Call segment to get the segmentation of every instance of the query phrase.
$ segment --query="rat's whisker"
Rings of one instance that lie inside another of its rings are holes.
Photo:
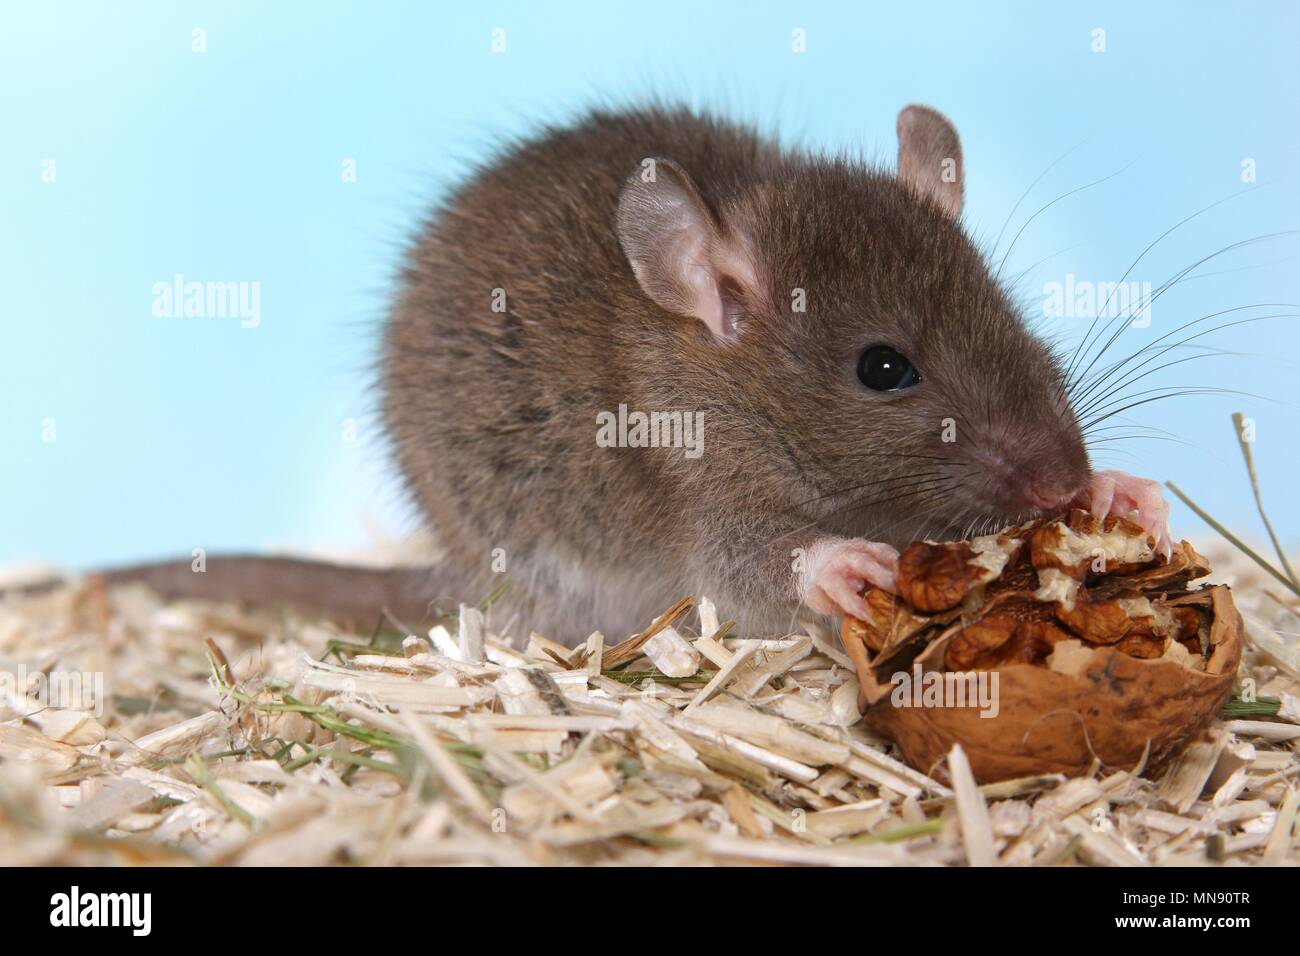
[[[790,539],[817,528],[828,520],[859,508],[864,508],[899,501],[919,494],[938,493],[957,484],[956,479],[940,479],[933,483],[910,489],[899,494],[864,502],[860,501],[832,510],[818,519],[795,528],[783,532],[768,540],[767,545],[786,539]],[[949,486],[944,482],[953,482]]]
[[[1146,256],[1153,249],[1167,237],[1187,223],[1222,204],[1261,188],[1261,183],[1233,193],[1203,207],[1168,228],[1148,244],[1130,264],[1117,284],[1117,290],[1126,281],[1133,270]],[[1087,331],[1077,347],[1066,369],[1067,382],[1072,374],[1076,363],[1086,353],[1089,339],[1101,314],[1109,304],[1110,296],[1107,302],[1092,321]]]
[[[1040,208],[1024,222],[1012,240],[995,273],[995,279],[999,277],[1004,266],[1020,237],[1028,227],[1038,216],[1057,203],[1071,196],[1103,183],[1123,173],[1135,163],[1136,159],[1108,175],[1062,194]]]
[[[868,500],[859,500],[836,510],[831,513],[837,515],[846,511],[855,511],[919,495],[930,494],[948,490],[955,487],[960,483],[954,478],[940,478],[917,484],[896,495]]]
[[[1185,277],[1181,282],[1186,283],[1202,279],[1262,269],[1295,261],[1300,255],[1292,255],[1266,262],[1226,269],[1217,270],[1209,272],[1199,273]]]
[[[960,482],[955,478],[935,478],[921,481],[912,486],[887,496],[855,501],[834,509],[822,516],[822,521],[856,511],[902,500],[920,495],[940,493],[956,487]],[[814,527],[821,522],[814,522],[807,527]]]
[[[875,533],[881,537],[885,537],[908,521],[915,521],[930,517],[940,513],[945,509],[945,502],[938,502],[933,507],[922,510],[915,515],[903,516],[875,529]],[[924,539],[924,533],[908,534],[914,540]],[[931,522],[927,522],[923,528],[923,532],[928,532]]]
[[[938,476],[939,472],[927,471],[894,476],[890,476],[836,489],[826,493],[793,503],[789,507],[794,510],[824,500],[885,484],[914,479],[922,480]]]
[[[1084,417],[1100,404],[1150,376],[1175,366],[1202,359],[1217,357],[1214,353],[1201,353],[1172,360],[1144,371],[1140,371],[1144,366],[1176,346],[1169,346],[1149,358],[1132,369],[1128,377],[1116,383],[1084,405],[1076,409],[1076,415]],[[1219,329],[1248,322],[1254,320],[1241,320],[1241,322],[1227,324]],[[1300,313],[1287,314],[1294,317],[1300,317]],[[1282,316],[1267,316],[1262,318],[1270,318]],[[1212,328],[1211,332],[1220,330]]]
[[[1085,441],[1085,447],[1092,449],[1112,442],[1128,440],[1163,441],[1181,445],[1191,448],[1199,448],[1195,444],[1181,439],[1172,437],[1141,434],[1114,436],[1093,441]]]
[[[1291,230],[1258,237],[1231,244],[1179,271],[1142,302],[1142,309],[1146,310],[1198,265],[1236,248],[1287,235],[1300,234],[1300,230]],[[1129,311],[1123,311],[1108,322],[1101,334],[1118,324],[1111,336],[1091,359],[1087,367],[1083,368],[1077,377],[1067,381],[1065,390],[1069,392],[1085,378],[1105,353],[1131,325],[1133,314]],[[1197,319],[1197,323],[1219,315],[1254,307],[1295,307],[1295,303],[1271,303],[1225,310]],[[1104,313],[1114,292],[1112,292],[1098,313]],[[1178,328],[1160,338],[1177,333]]]
[[[1136,358],[1158,347],[1161,342],[1188,329],[1218,317],[1252,309],[1271,308],[1300,308],[1300,303],[1254,303],[1209,313],[1180,324],[1125,358],[1117,360],[1094,373],[1089,377],[1080,376],[1076,381],[1072,382],[1067,390],[1073,400],[1077,400],[1087,395],[1089,391],[1077,392],[1086,385],[1090,388],[1099,380]],[[1188,343],[1199,337],[1199,335],[1185,338],[1182,343]],[[1267,316],[1251,318],[1269,318]]]
[[[1288,407],[1296,407],[1288,403],[1257,394],[1240,390],[1209,387],[1178,387],[1162,394],[1129,403],[1118,409],[1101,414],[1099,409],[1097,417],[1080,426],[1085,433],[1090,427],[1131,408],[1162,400],[1189,395],[1238,395]],[[1149,389],[1116,401],[1123,401],[1159,389]]]
[[[1059,256],[1072,251],[1081,247],[1082,244],[1075,244],[1075,245],[1062,249],[1037,261],[1017,275],[1009,284],[1013,288],[1017,286],[1033,271],[1045,263]]]
[[[1088,340],[1100,317],[1105,313],[1117,291],[1123,287],[1131,271],[1151,247],[1147,248],[1130,267],[1112,290],[1094,318],[1067,371],[1065,386],[1066,391],[1089,373],[1101,357],[1129,326],[1132,315],[1122,312],[1113,318],[1102,327],[1097,340],[1099,342],[1113,326],[1119,326],[1091,359],[1086,367],[1075,377],[1075,361],[1087,357]],[[1151,304],[1176,285],[1198,266],[1236,249],[1282,237],[1300,234],[1300,230],[1286,230],[1259,236],[1229,244],[1179,270],[1146,299],[1142,309],[1149,309]]]
[[[1082,140],[1061,154],[1046,167],[1031,183],[1016,201],[1001,227],[990,251],[990,258],[995,255],[1004,235],[1014,216],[1024,201],[1033,190],[1052,170],[1080,147],[1086,141]]]

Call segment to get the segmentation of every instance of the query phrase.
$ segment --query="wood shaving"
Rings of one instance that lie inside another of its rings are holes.
[[[1244,698],[1277,700],[1276,716],[1242,709],[1222,720],[1153,780],[1138,767],[1097,767],[1083,776],[1044,775],[977,787],[959,748],[932,767],[911,767],[858,719],[853,664],[824,625],[791,634],[735,634],[724,608],[686,598],[625,641],[595,633],[575,650],[536,634],[516,646],[488,613],[466,605],[427,634],[355,633],[278,611],[160,600],[138,586],[99,592],[89,585],[0,599],[0,673],[41,678],[6,682],[0,695],[0,864],[447,865],[666,864],[775,865],[1224,865],[1300,863],[1300,651],[1300,602],[1286,598],[1250,563],[1213,543],[1202,549],[1234,591],[1250,636],[1237,687]],[[104,694],[91,706],[57,706],[31,686],[59,674],[100,675]]]

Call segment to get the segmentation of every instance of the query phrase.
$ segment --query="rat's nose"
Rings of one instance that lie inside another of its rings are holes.
[[[992,489],[991,504],[1010,517],[1028,512],[1057,512],[1068,506],[1087,484],[1088,474],[1086,456],[1080,464],[1072,460],[1067,447],[1063,452],[1050,454],[1035,450],[995,448],[983,457]]]
[[[1072,489],[1068,490],[1048,482],[1040,482],[1030,483],[1026,489],[1025,496],[1027,503],[1035,509],[1044,510],[1050,510],[1062,507],[1072,499],[1077,492]]]

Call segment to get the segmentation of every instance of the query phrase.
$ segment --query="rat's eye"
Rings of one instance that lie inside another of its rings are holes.
[[[858,360],[857,373],[860,380],[866,387],[878,391],[892,391],[904,389],[917,384],[920,380],[920,375],[910,361],[896,350],[887,346],[875,346],[865,349]]]

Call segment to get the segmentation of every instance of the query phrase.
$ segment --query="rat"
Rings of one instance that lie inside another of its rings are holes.
[[[212,558],[204,576],[174,563],[110,572],[109,581],[142,580],[169,594],[274,598],[351,613],[386,608],[418,625],[439,596],[479,597],[508,576],[502,611],[555,640],[574,645],[593,630],[632,634],[684,595],[709,596],[746,633],[786,633],[799,613],[864,616],[867,585],[892,589],[899,548],[918,538],[958,538],[1075,506],[1134,517],[1168,551],[1168,508],[1155,481],[1092,469],[1060,359],[1029,328],[960,222],[965,175],[960,140],[950,120],[931,108],[912,104],[897,116],[897,172],[856,160],[784,148],[745,125],[680,107],[599,110],[515,144],[479,169],[433,212],[410,250],[387,325],[378,370],[383,417],[406,488],[447,554],[436,568],[381,572],[278,559]]]

